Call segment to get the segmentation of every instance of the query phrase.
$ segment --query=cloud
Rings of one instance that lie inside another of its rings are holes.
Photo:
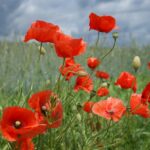
[[[83,36],[88,37],[93,36],[93,32],[89,32],[88,28],[89,20],[88,16],[92,11],[100,15],[113,15],[117,20],[117,22],[120,28],[119,33],[120,31],[121,40],[128,41],[131,34],[134,38],[138,40],[142,43],[147,43],[150,39],[149,32],[150,34],[149,24],[150,12],[149,14],[150,8],[150,1],[148,0],[140,1],[142,0],[127,0],[123,1],[119,0],[68,0],[70,1],[62,0],[56,0],[58,1],[50,0],[14,0],[13,2],[10,0],[5,1],[4,1],[0,8],[2,11],[0,18],[2,22],[0,30],[0,35],[10,35],[15,32],[21,34],[25,34],[25,32],[32,22],[38,19],[42,19],[59,25],[65,33],[69,34],[73,34],[77,36]]]
[[[0,34],[5,35],[7,32],[8,27],[12,22],[14,20],[9,20],[9,16],[14,13],[14,12],[18,7],[20,5],[21,1],[16,0],[12,1],[13,0],[6,0],[8,1],[4,0],[1,0],[0,11],[1,9],[0,18],[1,21],[0,26]]]
[[[34,21],[38,19],[42,19],[47,21],[52,22],[61,26],[63,30],[69,34],[72,32],[70,31],[77,31],[78,17],[78,15],[76,15],[76,11],[78,10],[78,6],[76,2],[74,0],[70,0],[66,5],[64,0],[59,0],[55,1],[47,0],[40,1],[34,0],[28,0],[23,2],[14,13],[9,16],[10,20],[13,20],[11,27],[12,28],[25,32],[25,31],[30,24]]]

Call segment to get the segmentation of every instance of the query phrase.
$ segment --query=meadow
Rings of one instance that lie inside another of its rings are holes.
[[[55,129],[51,128],[43,135],[39,135],[35,138],[33,140],[35,144],[35,148],[39,150],[117,150],[149,150],[150,144],[150,120],[135,115],[131,116],[126,115],[118,122],[110,122],[103,118],[84,112],[82,108],[83,103],[89,98],[89,94],[85,93],[83,90],[76,93],[73,90],[74,78],[69,85],[61,76],[60,86],[61,84],[60,90],[58,94],[62,102],[64,111],[63,114],[63,122],[61,126]],[[23,106],[29,108],[27,101],[32,94],[36,92],[48,89],[55,90],[54,87],[57,81],[59,74],[58,68],[62,63],[62,59],[58,58],[54,52],[54,48],[52,44],[43,44],[43,46],[46,50],[46,53],[39,58],[39,51],[38,49],[39,43],[35,42],[28,43],[1,41],[0,44],[0,113],[2,116],[2,111],[5,107],[18,105],[22,107]],[[120,89],[113,84],[122,71],[126,71],[130,72],[136,76],[138,85],[137,93],[141,93],[146,84],[150,81],[150,70],[148,70],[147,65],[149,61],[149,53],[150,46],[142,46],[140,47],[134,43],[128,47],[116,45],[111,54],[99,65],[98,69],[107,71],[111,77],[109,81],[109,85],[110,95],[114,97],[118,97],[123,100],[126,106],[129,102],[131,90]],[[86,61],[89,56],[93,55],[101,58],[109,49],[109,47],[100,47],[95,48],[89,45],[85,54],[77,57],[76,61],[84,66],[85,70],[89,72],[91,71],[87,66]],[[141,66],[136,73],[132,66],[132,61],[135,56],[140,56],[141,60]],[[0,149],[5,150],[11,149],[11,144],[6,141],[1,135],[0,138]],[[107,98],[95,97],[94,96],[93,101],[98,101]],[[96,81],[94,86],[98,87],[101,81],[97,81],[93,75],[93,77]]]

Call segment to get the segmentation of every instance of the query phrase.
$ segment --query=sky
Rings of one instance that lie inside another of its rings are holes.
[[[31,23],[37,20],[43,20],[59,25],[65,34],[70,34],[76,37],[84,37],[88,41],[93,41],[96,35],[96,31],[89,31],[89,15],[92,11],[98,15],[111,15],[115,17],[117,21],[117,25],[119,26],[119,31],[120,39],[119,39],[121,43],[130,43],[133,39],[141,44],[148,44],[150,40],[150,0],[67,0],[8,0],[0,0],[0,39],[6,38],[11,39],[15,36],[18,35],[22,37],[24,36]],[[111,37],[111,33],[106,36]]]

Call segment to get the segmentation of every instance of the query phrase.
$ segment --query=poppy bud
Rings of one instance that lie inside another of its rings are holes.
[[[76,111],[76,107],[77,106],[73,105],[72,110],[75,111]]]
[[[38,47],[40,54],[41,55],[45,55],[46,51],[44,47],[42,46],[43,47],[39,46]]]
[[[133,59],[132,65],[135,70],[136,72],[141,65],[141,61],[139,56],[135,56]]]
[[[0,111],[4,110],[3,109],[1,105],[0,107]]]
[[[78,76],[87,76],[89,74],[86,72],[81,70],[76,73]]]
[[[102,87],[109,87],[109,83],[105,82],[104,82],[99,86]]]
[[[81,115],[78,113],[77,113],[76,117],[78,121],[81,121],[82,119]]]
[[[50,80],[46,80],[46,85],[50,85],[51,81]]]
[[[119,35],[118,36],[118,32],[114,32],[113,31],[112,36],[114,39],[115,41],[117,39]]]

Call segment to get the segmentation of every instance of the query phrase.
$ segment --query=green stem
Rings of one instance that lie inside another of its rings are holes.
[[[38,142],[38,148],[41,149],[41,142],[42,144],[41,139],[41,135],[39,133]]]
[[[41,55],[42,45],[43,43],[41,41],[40,46],[40,51],[39,56],[39,60],[40,62]]]
[[[58,85],[57,88],[57,94],[60,90],[60,84],[61,72],[60,72],[58,77],[57,84]],[[62,69],[63,71],[65,63],[65,58],[63,58]]]
[[[116,39],[114,39],[113,47],[100,59],[101,61],[107,56],[111,53],[114,48],[116,44]]]
[[[49,129],[49,136],[50,134],[49,141],[49,148],[52,149],[52,131],[53,130]]]
[[[111,121],[112,121],[111,119],[108,123],[106,131],[102,138],[103,139],[104,139],[109,131],[109,130],[111,126]]]
[[[97,37],[94,48],[92,48],[91,53],[93,56],[94,54],[94,52],[98,45],[100,36],[100,32],[96,32],[98,33],[97,36]]]
[[[15,149],[14,143],[10,143],[10,142],[6,145],[8,145],[9,150],[11,150]]]
[[[100,32],[98,32],[97,40],[96,41],[95,46],[97,47],[99,42],[100,34]]]

